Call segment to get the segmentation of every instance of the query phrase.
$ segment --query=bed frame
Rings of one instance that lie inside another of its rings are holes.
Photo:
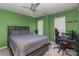
[[[10,31],[14,30],[18,30],[21,31],[22,29],[27,31],[30,32],[30,30],[28,26],[8,26],[8,34],[7,41],[8,45],[7,43],[9,49],[10,49],[12,56],[14,56],[14,55],[11,48],[9,44],[9,39]],[[40,56],[44,55],[45,52],[49,50],[49,43],[48,43],[44,45],[38,49],[34,51],[27,55],[25,56]]]

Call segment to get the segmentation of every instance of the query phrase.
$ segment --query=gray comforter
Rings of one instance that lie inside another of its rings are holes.
[[[32,34],[34,35],[30,34],[25,34],[27,35],[10,35],[10,38],[9,43],[13,53],[15,56],[24,56],[36,50],[46,44],[49,43],[48,38],[46,36],[36,35]]]

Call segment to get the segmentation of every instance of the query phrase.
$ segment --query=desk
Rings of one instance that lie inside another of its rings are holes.
[[[69,49],[73,49],[76,53],[76,57],[77,56],[79,55],[79,41],[76,37],[74,40],[71,40],[71,37],[67,36],[61,36],[61,38],[63,41],[64,42],[68,41],[68,39],[71,43],[71,48]]]

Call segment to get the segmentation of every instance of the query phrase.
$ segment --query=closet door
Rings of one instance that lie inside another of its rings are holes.
[[[37,23],[38,35],[43,35],[43,20],[38,20]]]

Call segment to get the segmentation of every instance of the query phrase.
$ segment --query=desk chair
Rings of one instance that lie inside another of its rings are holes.
[[[65,36],[63,36],[61,41],[60,42],[60,46],[58,52],[59,53],[62,49],[62,54],[63,56],[65,52],[67,55],[67,53],[66,49],[70,49],[71,47],[71,41],[69,39],[71,38],[65,38]],[[67,39],[69,40],[64,40]]]

